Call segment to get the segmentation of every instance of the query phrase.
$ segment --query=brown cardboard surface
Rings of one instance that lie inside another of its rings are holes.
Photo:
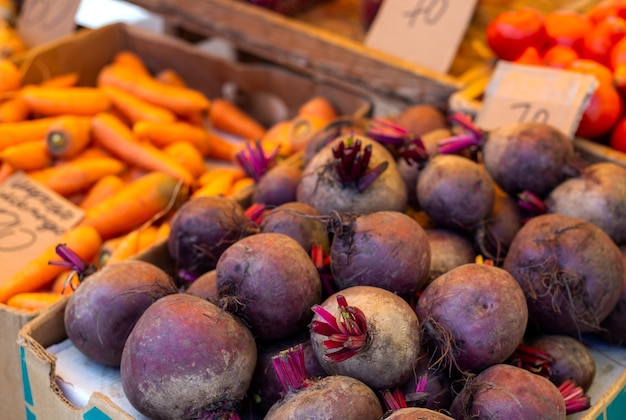
[[[250,65],[238,64],[208,54],[189,44],[171,37],[166,37],[123,24],[115,24],[95,30],[84,30],[50,44],[33,48],[26,53],[13,59],[19,64],[23,64],[26,71],[24,79],[26,83],[36,83],[50,76],[70,72],[78,72],[80,76],[79,85],[94,85],[99,70],[112,60],[116,52],[127,49],[139,54],[153,73],[167,67],[176,70],[191,87],[200,90],[210,98],[221,96],[223,87],[227,83],[236,87],[242,108],[247,109],[246,104],[252,104],[254,95],[259,94],[272,97],[281,102],[289,115],[293,116],[299,106],[314,95],[322,95],[329,99],[341,114],[368,115],[371,109],[369,101],[347,89],[319,83],[312,79],[271,65],[260,64]],[[24,396],[21,379],[20,350],[16,342],[19,329],[41,312],[30,313],[16,310],[0,304],[0,405],[3,411],[0,417],[14,420],[25,419]],[[50,378],[54,371],[54,358],[44,352],[41,347],[26,345],[24,355],[25,365],[32,366],[34,370],[30,378],[34,392],[32,397],[41,404],[51,399],[49,407],[51,411],[39,412],[38,419],[70,419],[69,403],[55,394],[56,388]],[[51,343],[64,336],[64,330],[58,319],[52,318],[52,324],[41,328],[33,337],[39,343]],[[107,405],[107,397],[96,396],[93,403]],[[36,325],[47,322],[48,318],[44,317]],[[79,419],[78,411],[74,409],[72,413]],[[120,413],[120,419],[129,417]]]

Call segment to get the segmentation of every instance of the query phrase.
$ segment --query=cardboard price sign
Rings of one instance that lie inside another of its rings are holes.
[[[80,4],[81,0],[24,0],[21,7],[16,26],[19,35],[24,42],[28,47],[32,47],[52,41],[64,36],[72,34],[76,28],[75,19],[76,13]]]
[[[18,271],[50,246],[68,230],[76,225],[84,216],[84,212],[67,200],[30,179],[23,172],[17,172],[3,182],[0,186],[0,267],[2,267],[2,277],[7,278]]]
[[[569,136],[573,136],[590,97],[598,86],[597,80],[591,75],[557,69],[516,64],[499,60],[486,91],[482,108],[477,117],[476,123],[482,130],[491,130],[503,125],[527,122],[539,122],[549,124],[561,130]]]
[[[451,65],[472,16],[477,0],[385,0],[381,5],[376,17],[372,24],[364,42],[366,46],[385,52],[438,72],[447,73]]]

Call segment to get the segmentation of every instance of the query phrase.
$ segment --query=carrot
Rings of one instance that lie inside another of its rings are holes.
[[[101,267],[105,266],[110,256],[125,237],[125,234],[116,237],[105,240],[102,245],[98,253],[96,260],[97,266]]]
[[[117,159],[111,158],[90,158],[76,159],[57,165],[37,171],[28,172],[30,178],[42,184],[61,195],[66,196],[79,192],[90,187],[101,178],[107,175],[120,174],[126,167],[124,163]]]
[[[265,133],[266,129],[257,121],[251,116],[234,104],[222,98],[217,98],[212,101],[208,114],[209,121],[213,128],[230,133],[249,140],[259,140]]]
[[[106,113],[100,113],[92,121],[92,125],[93,135],[96,143],[124,161],[144,169],[152,171],[161,171],[169,174],[177,178],[190,185],[194,183],[194,178],[190,171],[164,152],[148,143],[141,143],[134,134],[123,122],[113,115]]]
[[[228,172],[224,171],[218,173],[209,181],[203,185],[193,193],[191,198],[203,197],[208,196],[227,195],[232,188],[234,182],[235,174],[234,172]]]
[[[38,119],[21,121],[12,123],[6,123],[0,124],[0,150],[15,144],[45,138],[47,132],[50,126],[59,117],[47,117]]]
[[[136,229],[123,236],[119,243],[116,247],[111,253],[107,259],[105,264],[108,265],[128,259],[135,255],[139,252],[139,244],[140,230]]]
[[[80,224],[95,227],[105,240],[127,232],[175,208],[187,198],[187,189],[174,176],[161,172],[151,172],[127,185],[112,196],[86,211],[85,217]]]
[[[183,87],[187,87],[187,86],[183,78],[174,70],[170,68],[166,68],[158,72],[155,76],[156,80],[168,85]]]
[[[245,177],[246,177],[246,174],[242,168],[238,166],[232,167],[214,167],[210,168],[202,175],[198,179],[198,183],[202,186],[225,174],[227,176],[232,176],[233,181],[236,181]]]
[[[235,197],[251,187],[256,183],[254,179],[250,177],[245,177],[234,181],[229,192],[228,192],[227,196],[231,197]]]
[[[72,87],[77,86],[80,77],[78,72],[69,72],[67,73],[59,74],[41,82],[39,86],[43,87],[64,88]]]
[[[165,153],[169,155],[182,165],[188,169],[195,178],[201,176],[206,170],[206,165],[201,154],[196,147],[190,143],[182,141],[178,141],[167,146],[163,149]]]
[[[89,146],[77,155],[71,158],[67,159],[59,159],[58,162],[61,163],[67,162],[75,160],[97,158],[115,158],[112,154],[106,150],[96,145],[92,142],[90,146]]]
[[[314,96],[301,105],[298,109],[298,115],[303,115],[314,116],[322,118],[329,121],[338,117],[337,112],[335,108],[331,102],[325,97],[321,96]]]
[[[210,130],[207,130],[210,140],[210,147],[209,152],[206,157],[212,159],[230,162],[235,162],[235,155],[245,148],[245,142],[241,141],[230,141]]]
[[[67,267],[52,265],[48,262],[60,260],[56,253],[56,244],[65,244],[73,251],[85,261],[90,261],[97,253],[103,241],[95,228],[83,225],[80,225],[69,230],[54,244],[38,255],[19,271],[7,279],[0,283],[0,303],[5,303],[13,296],[19,293],[36,291],[47,284],[53,281],[58,274],[66,269]]]
[[[112,175],[107,175],[101,178],[93,184],[78,206],[82,209],[87,210],[107,198],[111,196],[124,187],[125,183],[119,176],[111,174]]]
[[[142,252],[154,245],[157,237],[158,228],[154,225],[150,224],[152,225],[145,226],[139,229],[138,248],[138,252]]]
[[[45,137],[48,150],[52,156],[60,158],[73,158],[86,149],[91,144],[91,117],[69,115],[59,117],[49,128]]]
[[[0,159],[5,162],[8,162],[14,169],[26,171],[41,170],[51,165],[52,157],[48,152],[47,146],[45,140],[36,140],[23,143],[20,143],[6,148],[0,152]]]
[[[123,66],[131,70],[136,73],[140,74],[149,75],[151,74],[142,58],[134,52],[129,50],[122,50],[116,53],[112,61],[113,64]]]
[[[50,291],[54,293],[59,293],[63,295],[69,295],[77,288],[80,283],[79,277],[75,271],[67,269],[56,276],[52,283],[50,287]]]
[[[171,228],[171,224],[168,222],[162,222],[157,229],[157,232],[155,238],[155,244],[157,244],[162,242],[168,239],[170,232]]]
[[[207,156],[211,148],[212,138],[211,134],[205,128],[195,126],[186,122],[172,122],[168,123],[164,122],[140,121],[133,125],[132,130],[140,140],[147,141],[162,149],[173,142],[182,141],[188,142],[195,146],[203,156]]]
[[[291,128],[288,134],[287,139],[289,143],[288,147],[290,148],[292,153],[304,150],[314,135],[324,129],[330,121],[323,117],[315,115],[298,115],[291,120]]]
[[[279,152],[279,156],[284,157],[288,156],[293,153],[290,136],[293,126],[292,120],[285,120],[276,123],[269,128],[261,139],[261,142],[267,145],[273,145],[273,147],[280,146]]]
[[[14,91],[20,88],[22,81],[22,76],[20,72],[18,67],[11,61],[5,58],[0,59],[0,93]]]
[[[16,170],[16,169],[12,167],[9,163],[5,162],[0,162],[0,183],[1,185],[4,181],[6,179],[13,174]]]
[[[18,309],[33,311],[44,309],[63,298],[62,293],[46,292],[26,292],[22,293],[18,293],[7,300],[7,306]]]
[[[97,82],[98,86],[113,86],[133,94],[149,102],[170,110],[175,113],[181,115],[186,115],[195,113],[205,111],[209,108],[210,102],[203,94],[198,91],[184,87],[170,85],[160,82],[152,77],[141,74],[119,65],[108,65],[101,69],[99,73]]]
[[[30,85],[22,88],[20,95],[26,102],[33,113],[46,116],[52,116],[68,114],[73,115],[92,115],[109,110],[112,105],[107,95],[100,89],[89,87],[71,87],[65,88],[43,87]]]
[[[30,110],[27,104],[22,97],[18,95],[13,98],[9,99],[5,101],[0,104],[0,123],[13,122],[17,122],[26,120],[29,116]]]
[[[103,86],[102,88],[109,97],[115,109],[127,120],[132,124],[141,121],[172,122],[176,121],[176,115],[169,110],[146,101],[131,93],[125,91],[113,86]]]

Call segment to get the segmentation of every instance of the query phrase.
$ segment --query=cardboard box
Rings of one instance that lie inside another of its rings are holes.
[[[327,84],[319,83],[312,79],[275,66],[264,64],[240,64],[200,51],[191,44],[169,37],[154,34],[145,30],[123,24],[114,24],[95,30],[85,30],[54,43],[30,50],[26,55],[15,57],[17,64],[27,64],[24,79],[26,83],[36,83],[48,76],[77,71],[80,75],[79,85],[94,86],[99,69],[111,61],[115,53],[123,49],[134,51],[142,57],[151,71],[155,72],[164,68],[171,68],[177,71],[191,87],[202,91],[210,98],[223,96],[227,90],[231,92],[235,91],[238,104],[268,125],[279,119],[293,117],[299,105],[315,95],[323,95],[333,103],[341,114],[365,116],[371,112],[371,103],[361,95]],[[23,402],[24,395],[21,384],[22,372],[20,361],[23,357],[16,343],[19,329],[40,313],[15,310],[0,303],[0,406],[3,410],[1,418],[14,419],[25,418]],[[267,113],[268,106],[259,106],[259,103],[272,105],[273,113]],[[39,383],[50,382],[47,375],[44,382],[33,381]],[[47,415],[40,418],[52,418]]]

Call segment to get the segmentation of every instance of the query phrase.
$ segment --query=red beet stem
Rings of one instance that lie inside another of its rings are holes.
[[[304,353],[302,345],[298,344],[297,346],[287,349],[272,357],[272,364],[278,378],[286,392],[288,392],[304,388],[308,386],[307,380],[308,376],[306,370],[304,359]]]
[[[393,392],[389,390],[385,390],[381,391],[381,397],[386,409],[391,411],[396,410],[402,408],[407,408],[408,406],[405,399],[404,394],[399,389],[395,389]]]
[[[255,142],[253,147],[251,143],[246,144],[246,149],[240,151],[236,156],[237,161],[247,175],[257,181],[262,177],[273,164],[279,152],[280,146],[278,146],[268,155],[266,155],[260,141]]]
[[[547,211],[547,207],[545,203],[535,194],[529,191],[525,190],[518,194],[518,205],[523,209],[535,215],[545,214]]]
[[[590,398],[585,396],[582,388],[576,385],[576,383],[570,379],[566,379],[562,384],[557,387],[563,396],[566,407],[566,413],[567,415],[586,410],[590,407]]]
[[[384,162],[369,171],[369,164],[372,152],[372,146],[368,145],[363,148],[360,139],[355,139],[350,137],[334,146],[332,150],[335,161],[335,168],[340,182],[344,185],[352,184],[356,185],[357,189],[362,192],[374,182],[387,167],[388,163]]]
[[[550,354],[542,350],[523,344],[519,344],[513,354],[509,359],[511,364],[527,370],[545,377],[549,377],[551,373],[551,364],[555,361]]]

